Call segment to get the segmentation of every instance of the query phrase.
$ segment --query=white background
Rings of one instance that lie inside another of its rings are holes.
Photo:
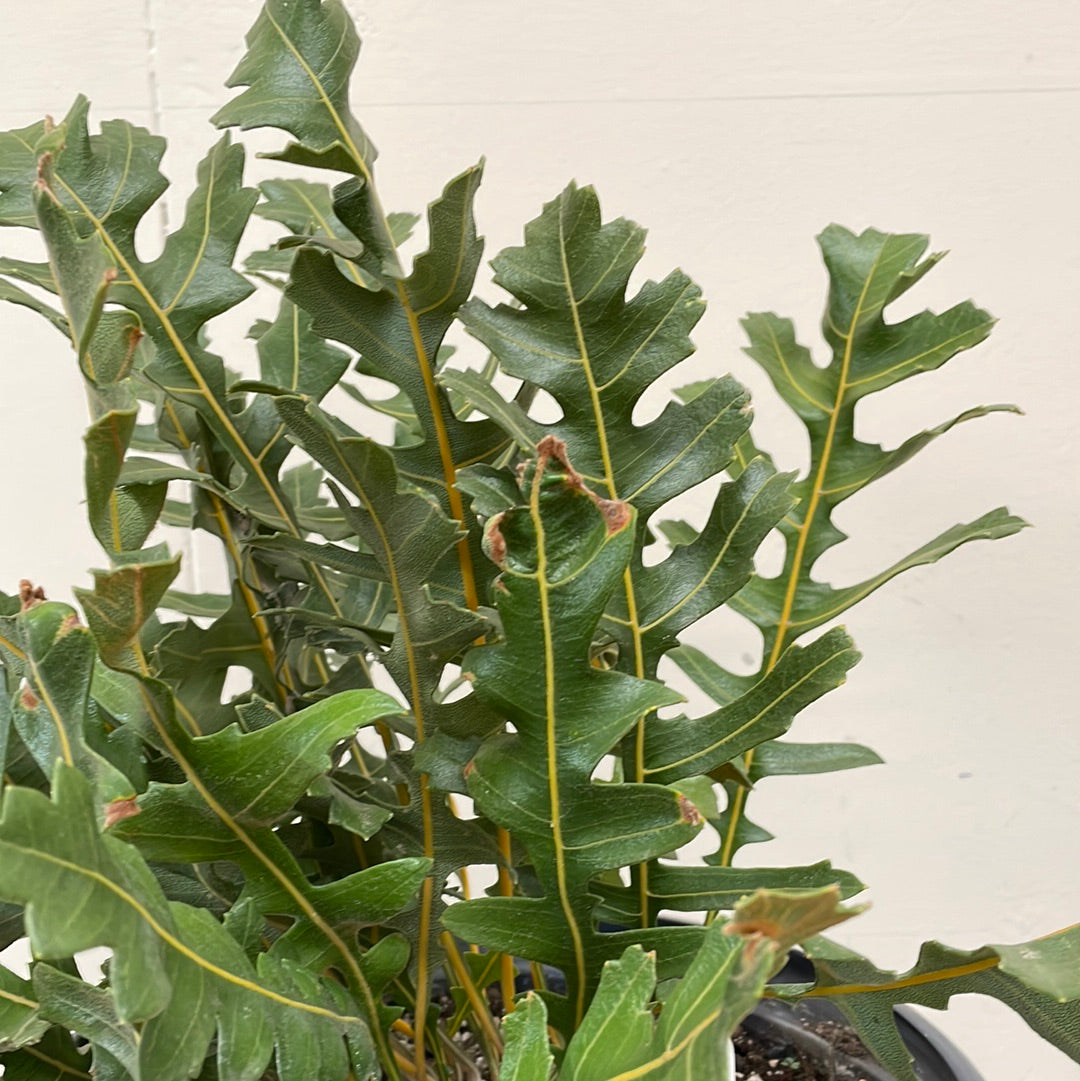
[[[952,525],[1005,502],[1037,527],[1007,541],[969,546],[937,566],[912,572],[851,612],[846,622],[866,656],[844,688],[799,717],[794,735],[804,740],[855,738],[878,749],[888,764],[843,776],[763,782],[750,814],[783,839],[743,853],[744,862],[804,863],[828,856],[870,883],[873,909],[837,934],[884,965],[906,968],[927,936],[963,947],[1031,938],[1080,918],[1076,646],[1078,498],[1078,394],[1080,7],[1074,0],[754,0],[570,3],[373,1],[351,4],[366,42],[353,92],[354,109],[381,150],[378,174],[384,203],[393,209],[421,209],[455,173],[486,154],[487,172],[477,209],[490,254],[520,239],[521,225],[572,178],[597,185],[607,216],[628,215],[651,229],[643,274],[656,278],[679,264],[701,284],[710,303],[685,380],[732,371],[754,390],[763,441],[785,468],[801,467],[806,438],[744,355],[737,320],[747,310],[772,309],[795,318],[803,341],[821,350],[817,326],[826,282],[812,237],[827,223],[925,233],[953,254],[914,291],[917,304],[941,309],[970,296],[1001,319],[990,342],[946,367],[865,402],[858,434],[889,446],[974,404],[1017,401],[1026,417],[996,416],[961,427],[842,509],[838,521],[854,538],[820,565],[841,584],[872,572]],[[0,43],[0,128],[64,113],[78,90],[90,96],[95,121],[121,115],[169,136],[167,216],[176,223],[198,157],[217,136],[208,124],[258,7],[252,0],[47,0],[3,0],[4,36]],[[79,502],[85,405],[72,358],[59,337],[24,310],[0,309],[0,449],[6,496],[0,543],[0,589],[28,576],[62,598],[100,562]],[[1080,1070],[995,1003],[962,999],[937,1019],[992,1081],[1067,1081]],[[757,645],[732,619],[712,628],[710,645],[735,664]],[[160,243],[161,213],[148,222],[146,251]],[[34,250],[8,232],[0,240],[11,255]],[[215,341],[222,350],[239,342],[239,322]],[[211,571],[188,563],[186,584],[199,584]]]

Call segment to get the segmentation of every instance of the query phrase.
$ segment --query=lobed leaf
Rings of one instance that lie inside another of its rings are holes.
[[[905,569],[935,561],[967,541],[1010,535],[1026,524],[1000,509],[966,526],[954,527],[888,569],[858,585],[837,589],[810,577],[816,559],[845,538],[830,520],[834,507],[907,460],[956,424],[994,412],[1017,411],[1011,406],[979,407],[911,438],[890,452],[855,437],[855,411],[858,401],[917,374],[939,367],[958,353],[980,343],[991,331],[994,319],[968,301],[940,314],[924,311],[895,323],[885,321],[886,308],[930,271],[941,255],[924,256],[928,238],[914,234],[886,234],[870,229],[858,235],[833,224],[818,237],[831,280],[823,331],[833,357],[827,366],[816,365],[808,349],[796,342],[793,324],[770,313],[753,313],[742,322],[750,342],[746,352],[766,370],[779,394],[807,426],[811,447],[811,471],[794,489],[801,501],[780,528],[788,545],[783,572],[773,580],[756,576],[734,601],[735,608],[758,625],[765,634],[767,665],[773,665],[788,642],[838,615]]]
[[[567,974],[577,1018],[584,1015],[586,986],[591,983],[598,937],[592,926],[588,881],[600,871],[651,858],[686,842],[697,830],[701,816],[685,797],[670,789],[640,784],[598,785],[590,779],[598,762],[647,711],[672,700],[666,689],[619,672],[594,669],[589,660],[593,634],[612,591],[619,585],[633,547],[635,516],[626,504],[598,499],[570,466],[563,443],[546,436],[522,479],[519,504],[488,522],[485,547],[502,571],[496,590],[504,641],[469,652],[465,663],[474,680],[475,693],[504,712],[517,731],[492,736],[483,743],[466,772],[469,790],[483,814],[522,839],[546,897],[465,902],[446,914],[450,926],[461,928],[472,907],[498,928],[499,948],[522,928],[522,905],[536,907],[528,926],[537,929],[541,909],[553,933],[544,934],[542,960],[551,960],[553,946]]]
[[[819,937],[804,943],[814,963],[816,983],[813,995],[827,996],[841,1008],[871,1053],[901,1081],[916,1081],[910,1055],[898,1034],[891,1009],[897,1003],[911,1003],[945,1010],[952,995],[976,993],[995,997],[1018,1013],[1037,1032],[1076,1061],[1080,1061],[1080,982],[1077,978],[1077,958],[1080,953],[1080,930],[1075,926],[1027,943],[962,951],[932,941],[924,944],[914,967],[902,974],[880,970],[855,952]]]
[[[225,85],[248,87],[241,94],[215,114],[211,121],[220,127],[237,125],[245,130],[270,125],[292,134],[298,141],[275,156],[280,160],[358,173],[369,169],[375,158],[375,149],[349,109],[348,85],[361,46],[349,14],[341,0],[269,0],[245,38],[249,49]]]

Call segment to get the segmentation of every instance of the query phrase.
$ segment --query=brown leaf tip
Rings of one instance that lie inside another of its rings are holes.
[[[507,557],[507,545],[501,529],[504,514],[500,513],[491,518],[486,525],[483,536],[482,546],[487,557],[501,569],[505,568]]]
[[[18,594],[21,604],[20,610],[24,612],[42,602],[46,599],[45,592],[41,586],[34,587],[29,579],[22,579],[19,583],[19,590]]]
[[[600,498],[595,498],[596,505],[604,518],[609,536],[622,530],[630,523],[632,515],[630,504],[619,500],[611,500]]]
[[[702,824],[703,818],[696,806],[687,797],[681,793],[676,793],[676,797],[681,817],[685,822],[696,826]]]
[[[53,156],[51,152],[45,152],[38,158],[36,179],[35,186],[37,190],[48,194],[58,206],[60,202],[52,189],[52,176]]]
[[[632,518],[632,510],[628,503],[618,500],[601,498],[586,485],[581,475],[574,469],[569,460],[565,442],[552,435],[547,435],[537,445],[536,471],[543,471],[549,462],[556,461],[564,475],[564,482],[567,487],[581,492],[589,497],[603,516],[609,536],[620,531],[628,525]]]
[[[754,919],[732,920],[724,926],[724,934],[737,934],[747,937],[762,935],[768,938],[777,940],[781,938],[784,932],[783,928],[777,921],[761,918]]]
[[[24,681],[20,690],[19,698],[20,706],[27,711],[34,711],[40,704],[40,700],[36,695],[30,685]]]
[[[589,493],[580,474],[574,469],[569,460],[565,442],[553,435],[547,435],[537,444],[537,457],[536,466],[537,472],[544,472],[549,462],[553,461],[557,463],[567,487]]]
[[[136,816],[142,812],[136,801],[137,796],[114,799],[105,805],[104,829],[108,829],[119,821]]]

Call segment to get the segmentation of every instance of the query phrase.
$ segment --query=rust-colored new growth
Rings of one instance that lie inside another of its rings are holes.
[[[34,587],[29,579],[22,579],[19,583],[19,597],[21,604],[20,610],[24,612],[42,602],[46,599],[45,592],[41,586]]]

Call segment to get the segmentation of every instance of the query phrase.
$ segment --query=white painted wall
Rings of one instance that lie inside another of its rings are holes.
[[[700,282],[710,302],[688,378],[732,370],[753,388],[769,444],[783,466],[799,466],[804,440],[743,355],[737,317],[752,308],[792,315],[815,343],[825,279],[811,238],[827,222],[926,232],[953,255],[916,290],[921,304],[942,308],[970,295],[1001,318],[992,340],[975,352],[864,405],[861,433],[890,445],[975,403],[1017,401],[1028,414],[965,425],[844,509],[840,521],[855,537],[829,561],[839,580],[852,580],[953,524],[1005,502],[1037,527],[1010,541],[973,546],[889,586],[847,620],[866,657],[845,688],[800,718],[801,739],[856,738],[879,749],[888,765],[843,777],[766,782],[755,799],[752,815],[783,838],[753,853],[763,863],[833,858],[872,885],[873,910],[837,934],[883,963],[906,968],[924,936],[967,947],[1035,936],[1080,918],[1075,616],[1080,590],[1077,566],[1080,368],[1074,325],[1080,275],[1076,176],[1080,173],[1080,6],[1072,0],[801,0],[546,2],[350,0],[366,42],[354,94],[355,109],[380,148],[380,187],[390,208],[421,208],[450,176],[485,153],[489,163],[478,210],[490,253],[519,240],[521,224],[572,177],[597,185],[607,214],[633,217],[652,229],[644,272],[655,277],[679,263]],[[13,127],[66,109],[77,90],[89,94],[97,121],[121,114],[170,136],[168,211],[175,221],[197,156],[216,136],[207,124],[258,7],[254,0],[5,1],[0,73],[0,127]],[[84,406],[71,358],[58,337],[22,310],[0,309],[0,460],[7,463],[5,528],[0,535],[0,580],[7,591],[24,575],[62,595],[99,561],[79,504]],[[990,1081],[1068,1081],[1080,1071],[995,1004],[962,1000],[936,1021],[965,1048]],[[735,656],[745,647],[726,623],[715,631],[717,646]]]

